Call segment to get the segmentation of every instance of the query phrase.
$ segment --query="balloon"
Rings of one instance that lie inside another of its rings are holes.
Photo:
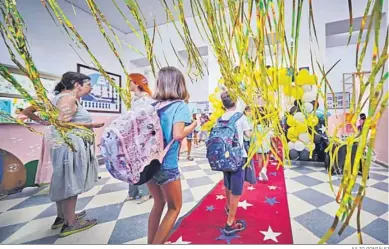
[[[312,86],[310,85],[305,84],[301,86],[303,87],[302,88],[304,92],[304,93],[309,92],[313,91],[312,90]]]
[[[307,127],[308,128],[306,123],[304,122],[296,122],[295,125],[295,129],[296,129],[298,133],[303,133],[307,131]]]
[[[291,90],[291,96],[295,98],[296,99],[301,99],[303,97],[304,93],[303,89],[300,87],[292,87]]]
[[[298,106],[296,107],[302,106],[303,103],[302,100],[298,99],[297,98],[294,102],[294,106]]]
[[[310,141],[310,138],[308,133],[300,133],[299,138],[302,142],[307,143]]]
[[[296,122],[296,120],[292,117],[294,116],[288,116],[287,121],[287,125],[290,126],[295,126]]]
[[[319,102],[316,101],[316,100],[311,101],[310,103],[314,106],[315,109],[315,104],[316,104],[316,108],[319,108]],[[317,103],[317,104],[316,103]]]
[[[321,136],[317,134],[315,134],[314,137],[314,143],[316,144],[320,143],[321,139]]]
[[[300,70],[296,78],[295,82],[297,85],[301,85],[308,84],[308,81],[310,81],[310,76],[308,70],[304,69],[302,70]]]
[[[298,107],[297,106],[293,106],[290,110],[290,114],[293,115],[298,111]]]
[[[289,158],[292,160],[296,160],[299,156],[298,150],[297,152],[294,148],[293,150],[290,150],[289,153]]]
[[[304,108],[307,113],[311,113],[313,111],[313,107],[314,108],[312,104],[308,102],[307,102],[303,104]]]
[[[294,148],[294,142],[290,142],[292,141],[288,142],[288,144],[289,150],[293,150]]]
[[[303,113],[302,112],[298,112],[293,115],[295,116],[293,116],[296,121],[303,122],[305,119],[305,117]]]
[[[307,124],[312,127],[317,125],[319,121],[319,119],[315,116],[313,114],[309,114],[307,120]]]
[[[294,139],[292,140],[297,140],[299,134],[297,130],[296,131],[295,127],[291,127],[290,129],[289,127],[287,134],[287,138],[291,140]]]
[[[319,118],[323,118],[325,114],[323,110],[321,109],[317,109],[316,112],[317,117]],[[326,116],[327,114],[327,118],[328,117],[332,115],[330,112],[327,112]]]
[[[309,75],[306,79],[306,84],[313,85],[317,82],[317,76],[315,75]]]
[[[283,90],[283,91],[286,97],[287,96],[291,96],[291,94],[292,90],[290,85],[284,85]]]
[[[314,143],[313,142],[309,142],[308,144],[307,142],[305,149],[309,151],[315,150],[315,146],[316,147]]]
[[[296,141],[294,145],[296,150],[299,151],[301,151],[305,149],[305,144],[304,143],[300,141]]]
[[[308,161],[309,159],[309,153],[310,155],[309,151],[305,150],[301,150],[303,151],[299,152],[299,159],[302,161]]]
[[[316,99],[315,93],[311,91],[312,92],[308,92],[304,93],[302,98],[304,102],[310,102]]]

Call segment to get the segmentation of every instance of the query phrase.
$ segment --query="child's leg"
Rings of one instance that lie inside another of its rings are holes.
[[[244,180],[244,171],[241,167],[238,171],[229,173],[229,180],[231,192],[230,196],[229,205],[229,211],[227,221],[227,223],[223,231],[227,235],[228,235],[241,231],[245,229],[245,224],[241,221],[236,221],[235,223],[235,218],[237,210],[240,197],[242,195]]]
[[[194,143],[197,147],[198,146],[198,142],[199,144],[198,139],[198,132],[195,131],[194,134]]]
[[[260,158],[261,163],[260,166],[261,170],[259,174],[259,180],[262,181],[262,180],[266,181],[268,180],[267,173],[267,163],[269,159],[268,158],[268,154],[266,153],[261,153],[260,156],[261,160]]]
[[[191,156],[191,152],[192,144],[193,133],[191,133],[191,134],[187,136],[187,151],[188,155],[187,158],[189,161],[193,161],[194,160]]]
[[[226,200],[225,211],[227,214],[228,215],[230,207],[231,190],[230,175],[232,173],[228,172],[223,172],[224,178],[224,185],[226,197]]]
[[[181,182],[179,179],[172,182],[170,182],[161,186],[163,194],[167,202],[168,206],[168,210],[159,227],[153,239],[152,244],[164,244],[168,238],[169,234],[175,223],[177,219],[182,206],[182,195]]]
[[[258,163],[258,170],[259,174],[261,172],[264,165],[262,164],[264,164],[263,160],[264,162],[263,154],[261,153],[257,153]]]
[[[134,200],[137,197],[138,193],[138,187],[134,185],[129,185],[128,196],[126,200],[126,201],[130,200]]]
[[[140,199],[138,202],[138,204],[144,203],[146,201],[150,199],[150,194],[148,189],[147,184],[143,184],[139,186],[138,187],[138,188]]]
[[[153,241],[159,226],[163,210],[166,202],[161,188],[158,184],[157,186],[155,179],[151,179],[147,184],[149,190],[152,196],[153,196],[154,202],[152,209],[150,213],[148,224],[148,244],[151,244]]]

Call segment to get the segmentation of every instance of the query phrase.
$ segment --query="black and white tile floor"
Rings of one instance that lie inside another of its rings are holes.
[[[87,218],[98,218],[98,225],[86,231],[64,238],[58,238],[59,230],[51,230],[50,227],[55,218],[56,212],[55,204],[51,203],[48,197],[48,187],[26,188],[20,193],[12,195],[0,200],[0,243],[5,244],[143,244],[147,242],[147,219],[152,206],[152,200],[139,205],[135,202],[123,202],[127,195],[128,185],[111,177],[103,164],[100,168],[101,178],[96,186],[91,190],[79,196],[77,210],[87,210]],[[316,244],[332,223],[334,215],[338,207],[330,190],[328,182],[328,176],[323,168],[309,167],[285,167],[285,173],[294,244]],[[364,243],[371,244],[388,244],[388,169],[375,165],[368,181],[368,187],[364,201],[361,216],[361,223]],[[205,147],[200,147],[193,150],[194,161],[187,161],[183,154],[180,159],[179,164],[182,176],[183,206],[180,217],[192,209],[215,185],[222,178],[222,174],[211,171],[205,156]],[[356,221],[354,217],[342,236],[335,235],[327,242],[331,244],[343,243],[348,244],[357,244]],[[335,185],[340,183],[337,177],[333,177]]]

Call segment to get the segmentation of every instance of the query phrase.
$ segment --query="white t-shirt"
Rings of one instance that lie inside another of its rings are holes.
[[[242,153],[243,157],[247,158],[247,154],[244,148],[244,132],[252,130],[251,129],[247,119],[245,115],[242,115],[242,116],[236,123],[237,130],[238,134],[239,142],[241,146],[242,150]],[[239,111],[228,111],[222,116],[222,120],[229,120],[234,114],[238,112]]]

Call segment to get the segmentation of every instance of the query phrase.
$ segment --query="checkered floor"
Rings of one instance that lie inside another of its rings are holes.
[[[5,244],[141,244],[146,243],[147,229],[147,219],[152,206],[152,200],[139,205],[135,202],[123,202],[127,195],[128,185],[112,178],[102,165],[99,170],[101,178],[96,186],[90,191],[79,196],[77,210],[86,210],[88,218],[98,218],[98,225],[89,230],[64,238],[58,238],[59,230],[51,230],[50,227],[55,218],[56,212],[55,204],[51,203],[48,197],[48,187],[32,188],[26,188],[20,193],[9,196],[0,201],[0,243]],[[322,168],[298,167],[289,168],[285,171],[289,205],[294,242],[296,244],[316,244],[332,223],[337,207],[329,188],[328,177]],[[372,170],[361,216],[362,229],[364,242],[368,244],[388,244],[388,169],[376,166]],[[179,162],[182,174],[183,206],[180,216],[184,215],[194,207],[215,185],[222,177],[221,173],[212,172],[204,155],[204,147],[194,149],[193,155],[196,160],[191,162],[182,157]],[[356,227],[356,222],[354,218],[341,237],[334,235],[327,243],[336,244],[340,243],[357,244]],[[339,184],[339,180],[334,176],[334,184]]]

